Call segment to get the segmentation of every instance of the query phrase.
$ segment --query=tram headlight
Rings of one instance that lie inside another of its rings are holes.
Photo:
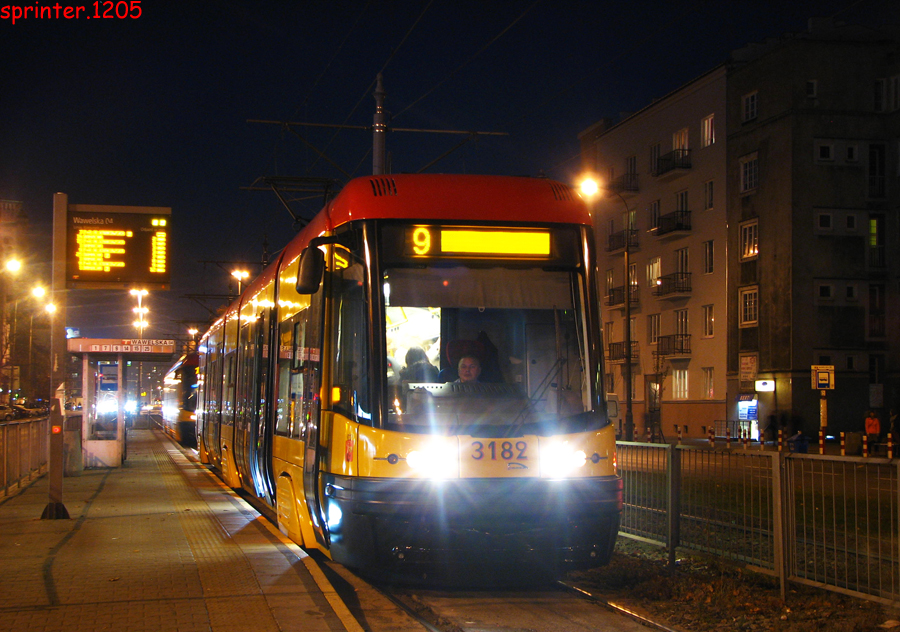
[[[453,478],[458,475],[458,449],[455,443],[436,442],[411,451],[407,455],[406,459],[407,463],[412,470],[424,477],[438,479]]]
[[[541,476],[547,478],[553,478],[567,476],[585,465],[587,459],[584,451],[574,449],[566,443],[560,442],[555,442],[541,447]]]

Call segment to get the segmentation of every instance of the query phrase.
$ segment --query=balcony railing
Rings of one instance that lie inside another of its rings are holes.
[[[687,272],[679,272],[659,277],[653,292],[655,296],[662,297],[678,294],[689,294],[691,291],[691,273]]]
[[[638,177],[638,173],[626,173],[611,181],[608,186],[608,188],[611,192],[618,193],[623,193],[636,192],[639,190]]]
[[[609,343],[609,348],[608,359],[612,362],[625,362],[625,357],[626,345],[624,341],[620,342],[613,342]],[[633,364],[638,360],[639,349],[637,341],[631,341],[631,352],[630,359]]]
[[[610,307],[619,306],[619,305],[624,306],[625,302],[626,286],[620,286],[618,287],[610,288],[606,298],[606,305]],[[639,297],[638,286],[632,283],[630,293],[630,300],[633,305],[639,303]]]
[[[668,174],[673,175],[691,168],[691,149],[677,149],[659,157],[656,162],[656,167],[653,171],[654,177],[660,177]]]
[[[687,210],[679,210],[672,213],[660,216],[657,221],[657,225],[651,229],[651,232],[658,237],[671,233],[678,232],[691,231],[691,211]]]
[[[607,252],[613,252],[623,250],[626,246],[626,240],[629,248],[635,248],[639,245],[638,236],[638,231],[635,229],[626,229],[609,235],[608,239]]]
[[[691,334],[671,334],[673,335],[660,336],[658,339],[656,353],[661,356],[684,355],[691,355]]]
[[[868,253],[868,263],[871,268],[886,268],[886,250],[885,246],[869,246]]]

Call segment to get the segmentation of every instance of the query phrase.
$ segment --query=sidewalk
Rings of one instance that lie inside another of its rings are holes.
[[[391,603],[338,565],[316,563],[203,467],[187,458],[173,443],[148,429],[129,432],[128,459],[120,469],[86,470],[80,476],[64,478],[63,498],[70,520],[40,520],[49,497],[46,475],[18,494],[0,500],[0,631],[200,631],[404,632],[422,629]]]

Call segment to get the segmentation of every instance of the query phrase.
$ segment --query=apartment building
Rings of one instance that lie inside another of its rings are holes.
[[[624,398],[624,332],[626,311],[631,322],[634,417],[637,434],[657,422],[666,437],[679,428],[688,435],[748,431],[755,437],[772,422],[789,432],[800,431],[814,438],[824,418],[829,433],[860,430],[867,409],[876,409],[886,422],[891,408],[900,408],[900,249],[900,48],[896,30],[876,31],[812,19],[808,32],[771,39],[733,52],[727,62],[614,125],[604,119],[580,134],[584,165],[606,181],[606,193],[596,203],[600,268],[606,279],[605,330],[609,377],[620,400]],[[625,310],[626,284],[631,301]],[[825,390],[822,376],[832,376]]]

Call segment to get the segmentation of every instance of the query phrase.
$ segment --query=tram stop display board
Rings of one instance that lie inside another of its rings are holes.
[[[69,205],[66,220],[66,287],[72,289],[126,289],[137,286],[161,290],[169,290],[170,282],[168,248],[171,208],[87,205]]]

